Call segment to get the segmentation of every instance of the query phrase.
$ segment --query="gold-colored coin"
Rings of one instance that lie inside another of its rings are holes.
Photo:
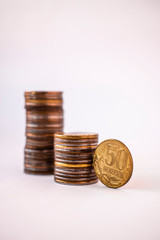
[[[89,163],[85,164],[70,164],[66,163],[68,164],[65,163],[55,162],[55,166],[60,167],[76,168],[78,168],[91,167],[92,165],[92,163],[90,164],[91,163],[87,164]]]
[[[112,188],[117,188],[122,186],[128,182],[132,174],[133,168],[133,160],[131,154],[129,150],[123,143],[119,141],[114,139],[112,139],[101,142],[96,149],[94,154],[93,163],[95,171],[100,181],[105,185]]]
[[[54,134],[55,139],[60,139],[58,138],[63,139],[76,139],[74,140],[79,139],[93,139],[97,138],[96,139],[98,138],[98,134],[94,133],[80,132],[63,133],[60,133],[56,132],[58,133]]]

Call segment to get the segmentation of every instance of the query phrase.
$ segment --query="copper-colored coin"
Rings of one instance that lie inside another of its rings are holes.
[[[44,168],[49,167],[53,167],[53,162],[47,163],[49,162],[43,161],[38,161],[40,162],[37,161],[25,159],[25,165],[32,167],[38,168],[38,167],[42,168],[40,167]]]
[[[53,120],[49,119],[31,119],[27,118],[26,121],[27,124],[31,124],[36,125],[34,124],[38,125],[42,125],[40,124],[47,125],[47,124],[52,125],[53,124],[54,125],[61,124],[62,126],[63,122],[63,119],[57,120],[59,119],[51,119]]]
[[[42,130],[53,129],[62,128],[63,127],[63,123],[55,123],[47,124],[49,123],[45,124],[47,123],[42,123],[34,124],[36,123],[32,124],[34,123],[30,124],[32,123],[27,123],[26,126],[28,129],[35,129],[35,130],[39,129],[37,130],[41,129],[39,130],[44,129]]]
[[[44,146],[42,146],[38,145],[38,146],[26,144],[26,147],[31,149],[38,150],[43,150],[47,149],[48,151],[48,149],[52,150],[53,149],[52,145]]]
[[[49,149],[48,151],[48,149],[44,150],[37,150],[29,149],[25,148],[25,154],[30,156],[37,157],[47,157],[45,158],[53,156],[54,154],[54,153],[53,149]]]
[[[31,106],[31,107],[36,106],[34,107],[38,106],[36,107],[41,106],[62,106],[62,102],[63,104],[62,100],[46,100],[42,99],[44,100],[27,100],[25,104],[26,107]]]
[[[38,140],[43,139],[48,139],[52,138],[53,140],[53,134],[51,133],[41,134],[29,133],[25,132],[27,133],[25,134],[28,139],[30,138],[31,139],[38,139],[36,140],[40,139]]]
[[[41,137],[38,137],[37,135],[33,135],[31,136],[27,136],[27,138],[26,138],[29,142],[33,142],[33,145],[35,141],[35,143],[38,142],[43,143],[41,142],[52,143],[53,145],[53,137],[49,137],[48,135],[48,137],[41,135]]]
[[[28,174],[42,175],[53,175],[54,171],[53,169],[42,171],[44,172],[40,171],[35,171],[32,169],[33,170],[25,169],[24,168],[24,172]]]
[[[29,115],[30,117],[33,113],[33,116],[44,116],[44,118],[46,114],[49,116],[53,116],[55,113],[55,116],[62,114],[63,114],[63,110],[62,106],[47,107],[45,106],[38,106],[34,107],[30,107],[28,108],[27,106],[26,111],[27,116]]]
[[[27,138],[26,141],[26,148],[33,149],[38,149],[36,150],[41,149],[41,150],[44,149],[53,149],[53,140],[51,141],[41,141],[35,140],[37,141],[30,139]]]
[[[80,182],[86,181],[97,180],[97,176],[96,175],[92,177],[91,176],[89,177],[90,176],[86,177],[81,177],[79,176],[78,178],[76,177],[59,176],[60,175],[55,174],[55,179],[64,180],[64,181],[77,182],[77,183]]]
[[[36,166],[36,167],[26,164],[24,164],[26,170],[34,171],[43,172],[48,171],[46,172],[51,171],[53,172],[54,167],[49,166],[51,167],[46,166],[44,167],[45,166],[40,167]]]
[[[52,172],[53,174],[54,168],[54,163],[53,158],[47,159],[36,159],[31,157],[33,156],[26,156],[25,154],[25,159],[24,164],[25,170],[28,172],[26,173],[31,173],[31,172],[35,173],[36,172],[41,173],[45,173]]]
[[[58,92],[44,91],[29,91],[24,93],[26,99],[61,99],[62,97],[62,92]]]
[[[41,158],[25,155],[24,157],[25,161],[30,161],[30,162],[34,161],[32,162],[36,161],[40,161],[46,163],[54,163],[54,158],[53,157],[43,158],[41,156]]]
[[[114,139],[110,139],[110,140],[103,141],[103,142],[99,144],[95,152],[93,160],[94,168],[97,175],[100,181],[107,186],[113,188],[117,188],[122,186],[128,182],[132,174],[133,168],[133,160],[131,154],[129,150],[123,143],[119,141]]]
[[[53,165],[54,163],[52,162],[54,162],[52,158],[48,159],[38,159],[26,156],[25,155],[24,161],[25,159],[25,163],[34,164],[32,165],[36,164],[34,165],[42,163],[43,164]]]
[[[30,133],[37,134],[37,135],[40,134],[53,134],[57,132],[58,131],[64,127],[59,128],[58,129],[56,128],[45,128],[41,129],[35,128],[37,129],[30,128],[26,128],[26,134]]]

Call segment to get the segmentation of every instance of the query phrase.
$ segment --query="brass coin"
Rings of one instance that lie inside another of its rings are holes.
[[[94,133],[80,132],[63,133],[58,133],[58,131],[54,136],[57,140],[57,138],[64,139],[88,139],[92,138],[90,139],[98,138],[98,134]]]
[[[98,180],[97,179],[93,180],[88,181],[90,180],[78,182],[72,182],[68,180],[66,181],[67,180],[62,180],[55,178],[55,182],[64,184],[69,185],[67,184],[74,185],[86,185],[90,184],[97,183]]]
[[[85,181],[88,181],[97,180],[97,176],[89,177],[90,176],[86,177],[77,177],[79,178],[75,177],[74,178],[72,177],[73,178],[65,176],[64,178],[64,176],[60,176],[56,174],[55,175],[55,179],[58,180],[67,181],[77,183]]]
[[[63,167],[74,168],[78,168],[91,167],[92,165],[92,163],[82,164],[84,163],[80,164],[69,164],[57,162],[55,160],[55,166],[58,167]]]
[[[129,150],[123,143],[119,141],[114,139],[112,139],[101,142],[96,149],[95,152],[93,159],[93,163],[95,171],[100,181],[105,185],[112,188],[117,188],[122,186],[128,182],[131,177],[133,169],[133,160],[131,154]]]

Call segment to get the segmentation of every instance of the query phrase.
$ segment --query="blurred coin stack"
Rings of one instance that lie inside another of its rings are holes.
[[[98,134],[90,133],[58,133],[54,135],[55,164],[54,177],[56,182],[68,184],[89,184],[97,182],[97,177],[94,170],[93,163],[93,155],[98,143]]]
[[[63,131],[63,123],[62,92],[25,92],[25,97],[26,119],[26,134],[25,157],[25,163],[24,161],[25,172],[29,173],[38,174],[50,174],[54,172],[54,151],[53,147],[54,133],[61,131]]]

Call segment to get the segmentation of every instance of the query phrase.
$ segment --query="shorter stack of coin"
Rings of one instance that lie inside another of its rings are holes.
[[[62,92],[25,92],[25,97],[26,119],[26,134],[25,157],[25,162],[24,164],[25,168],[25,172],[29,173],[40,174],[52,174],[54,170],[54,149],[53,147],[54,133],[61,131],[63,131],[63,119],[62,96]]]
[[[98,143],[98,134],[92,133],[56,133],[54,136],[55,163],[54,178],[56,182],[67,184],[87,184],[96,183],[98,180],[94,170],[93,163],[93,155]]]

